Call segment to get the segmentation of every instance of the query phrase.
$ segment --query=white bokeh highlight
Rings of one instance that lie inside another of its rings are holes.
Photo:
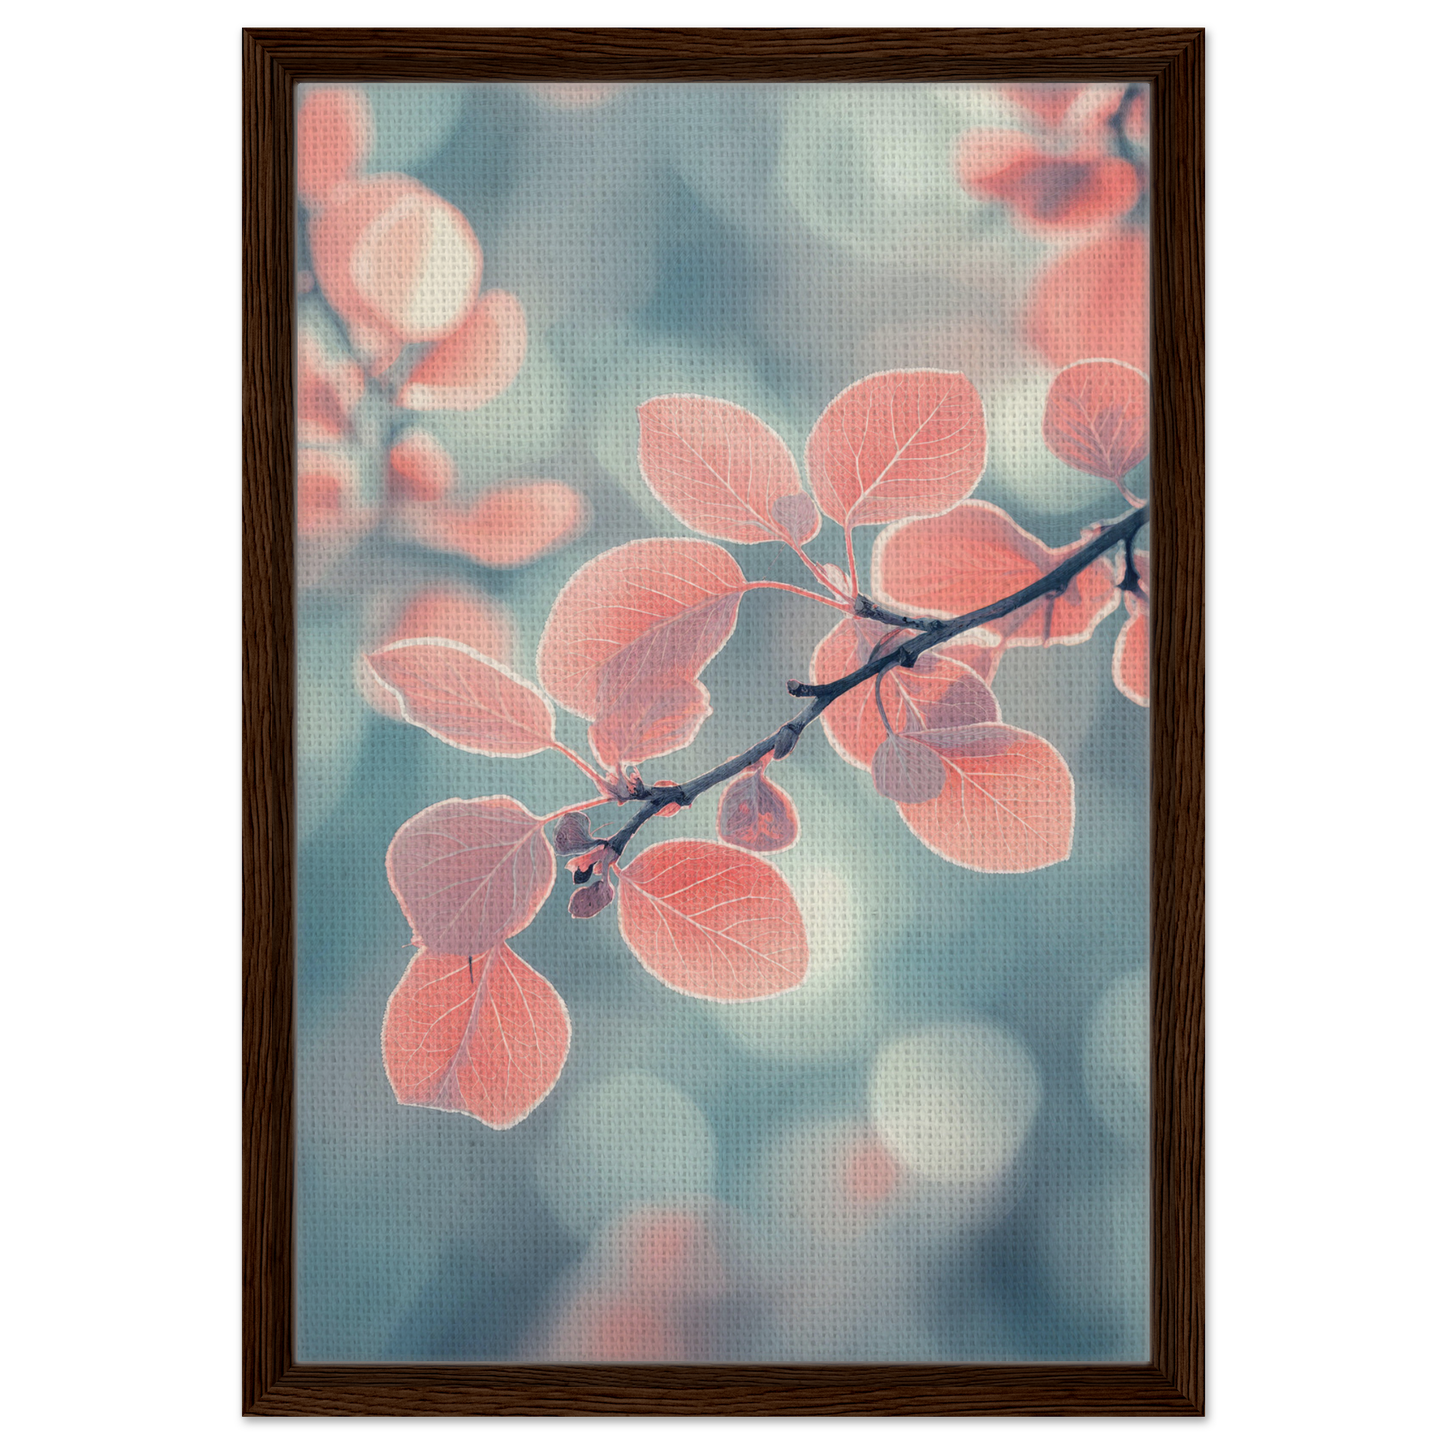
[[[986,1185],[1004,1174],[1027,1139],[1042,1099],[1041,1079],[1030,1053],[1015,1037],[988,1023],[974,1020],[934,1026],[891,1041],[875,1060],[869,1092],[869,1117],[889,1148],[910,1170],[930,1181],[970,1186]]]

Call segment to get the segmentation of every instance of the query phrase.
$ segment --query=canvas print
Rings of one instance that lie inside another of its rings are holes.
[[[1149,117],[1145,85],[597,84],[306,86],[297,95],[298,830],[296,1348],[298,1361],[1128,1361],[1148,1358]]]

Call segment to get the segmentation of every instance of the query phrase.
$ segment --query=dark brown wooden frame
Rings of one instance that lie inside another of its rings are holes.
[[[1195,29],[745,30],[247,30],[243,35],[243,1413],[272,1415],[455,1414],[1203,1414],[1203,32]],[[293,90],[300,81],[481,79],[956,81],[1021,79],[1147,80],[1152,85],[1151,1360],[1147,1365],[749,1366],[297,1365],[293,1357],[294,632],[293,624]]]

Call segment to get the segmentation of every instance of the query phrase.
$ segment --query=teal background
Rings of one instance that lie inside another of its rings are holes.
[[[523,87],[371,87],[378,132],[370,169],[405,169],[464,211],[485,252],[484,282],[518,294],[529,318],[529,356],[514,387],[479,412],[427,418],[458,460],[465,492],[518,477],[558,477],[585,493],[592,522],[574,544],[517,572],[494,573],[371,534],[299,604],[298,1357],[304,1360],[516,1359],[545,1356],[572,1291],[595,1271],[612,1222],[639,1204],[713,1200],[724,1212],[737,1289],[717,1307],[729,1359],[1138,1359],[1147,1356],[1146,928],[1148,715],[1113,688],[1108,664],[1122,609],[1081,646],[1011,652],[995,682],[1005,720],[1049,738],[1074,769],[1079,813],[1071,859],[1017,878],[967,873],[930,854],[816,729],[775,774],[799,806],[802,840],[775,861],[801,898],[813,946],[813,977],[795,996],[718,1006],[675,995],[646,975],[618,938],[613,915],[577,924],[560,889],[514,946],[567,1000],[573,1051],[553,1094],[516,1129],[496,1134],[467,1116],[397,1106],[383,1071],[378,1035],[386,1000],[410,960],[409,931],[384,877],[384,849],[399,824],[439,798],[507,792],[540,814],[586,795],[560,757],[497,761],[464,754],[368,710],[353,681],[378,601],[427,580],[478,585],[513,611],[524,675],[553,596],[579,564],[628,537],[686,533],[647,493],[635,463],[637,403],[680,390],[744,404],[780,432],[798,454],[821,407],[859,376],[904,365],[963,369],[980,389],[990,429],[989,463],[977,492],[1055,546],[1123,509],[1113,488],[1057,463],[1037,434],[1051,372],[1018,338],[1030,282],[1062,245],[1021,236],[1003,209],[970,201],[951,176],[952,139],[971,124],[1004,124],[1013,111],[987,89],[638,86],[590,109],[551,108]],[[871,1082],[888,1048],[943,1026],[956,1041],[982,1023],[1025,1049],[1040,1086],[1038,1113],[1005,1178],[981,1192],[918,1181],[874,1221],[841,1239],[809,1222],[810,1160],[842,1131],[867,1127]],[[798,675],[835,615],[783,594],[748,595],[735,640],[703,675],[717,709],[691,749],[654,769],[689,777],[742,749],[790,714],[781,683]],[[805,583],[807,574],[780,547],[730,548],[748,575]],[[673,837],[711,832],[711,807],[661,823]],[[827,522],[812,555],[841,562],[841,533]],[[583,750],[583,724],[559,712],[563,740]],[[314,293],[302,309],[331,325]]]

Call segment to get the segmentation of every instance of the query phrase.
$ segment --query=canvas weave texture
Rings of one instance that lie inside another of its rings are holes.
[[[1146,85],[597,84],[303,86],[298,95],[297,576],[298,589],[297,1360],[324,1361],[866,1362],[1135,1361],[1148,1358],[1149,115]]]

